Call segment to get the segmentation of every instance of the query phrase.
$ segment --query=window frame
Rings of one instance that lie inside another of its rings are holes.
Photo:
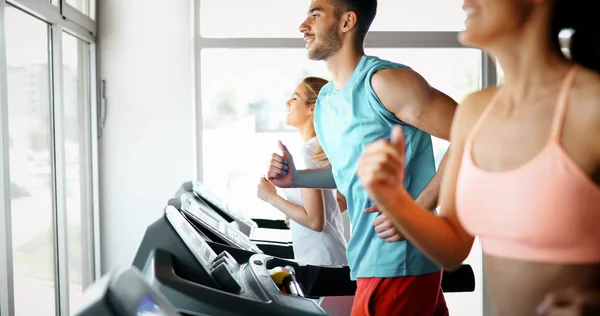
[[[5,211],[0,214],[2,218],[0,221],[0,232],[0,279],[5,281],[0,283],[0,315],[14,315],[13,274],[12,276],[13,264],[12,252],[11,207],[10,190],[11,188],[9,158],[8,111],[7,84],[7,73],[6,48],[5,32],[4,27],[0,27],[0,181],[0,201],[2,201],[1,209]],[[5,4],[4,0],[0,0],[0,21],[5,21]]]
[[[266,49],[305,48],[303,38],[245,38],[206,38],[201,36],[200,29],[200,0],[191,0],[195,3],[192,11],[194,30],[194,88],[196,133],[195,156],[195,177],[202,182],[203,151],[202,146],[203,129],[202,100],[201,94],[202,88],[201,75],[202,71],[201,62],[201,53],[203,49],[218,48],[247,48]],[[368,33],[365,43],[366,48],[389,48],[393,49],[420,48],[471,48],[461,44],[458,40],[459,31],[374,31]],[[484,88],[496,85],[497,79],[495,65],[487,53],[482,51],[480,87]]]
[[[260,49],[269,48],[273,49],[290,48],[305,48],[304,42],[302,38],[255,38],[205,38],[201,36],[200,27],[200,0],[193,0],[194,4],[193,12],[194,30],[194,87],[196,133],[195,154],[195,176],[199,181],[203,181],[203,125],[202,104],[201,53],[203,49],[216,48],[255,48]],[[365,43],[365,48],[386,48],[395,49],[418,48],[472,48],[462,45],[458,40],[459,31],[374,31],[368,33]],[[495,62],[488,54],[480,50],[481,54],[480,63],[481,75],[479,84],[482,89],[497,85],[497,74]],[[487,307],[487,301],[482,290],[481,296],[482,312]],[[483,275],[483,265],[481,269]],[[483,281],[483,276],[479,277]]]
[[[62,36],[64,31],[88,44],[87,53],[84,57],[89,68],[82,78],[86,87],[85,93],[88,100],[81,109],[86,120],[79,125],[79,133],[85,136],[85,149],[81,151],[80,161],[85,172],[81,174],[82,180],[87,182],[81,188],[82,205],[86,206],[81,225],[89,232],[82,236],[82,246],[85,252],[82,258],[86,275],[82,285],[87,286],[101,276],[100,263],[98,159],[97,89],[96,22],[61,0],[57,5],[47,0],[0,0],[0,21],[5,21],[5,8],[9,5],[48,24],[50,93],[52,138],[52,161],[53,213],[55,277],[55,303],[57,315],[69,315],[69,284],[66,193],[66,173],[64,152],[63,73]],[[0,208],[0,279],[7,281],[0,283],[0,315],[15,315],[13,264],[10,168],[8,124],[8,83],[6,49],[6,40],[4,24],[0,24],[0,197],[3,202]]]
[[[6,3],[18,8],[50,24],[59,24],[68,29],[74,30],[80,37],[84,38],[88,41],[94,41],[97,33],[97,27],[96,22],[83,13],[66,3],[66,0],[60,0],[58,7],[48,0],[2,0],[0,3]]]
[[[85,13],[80,11],[66,2],[66,0],[60,0],[60,6],[59,4],[61,14],[63,17],[77,25],[81,26],[92,34],[97,34],[97,25],[95,20],[90,17]],[[88,7],[91,12],[92,7],[89,4],[90,0],[86,0],[88,1]],[[97,10],[94,10],[96,13],[97,16]],[[97,0],[95,4],[97,6]]]

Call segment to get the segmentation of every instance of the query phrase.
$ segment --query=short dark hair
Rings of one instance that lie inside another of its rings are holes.
[[[355,12],[357,16],[357,34],[360,40],[364,40],[374,19],[376,15],[377,9],[377,0],[330,0],[334,6],[338,17],[342,14],[349,11]]]
[[[575,31],[571,38],[570,54],[574,62],[600,73],[600,36],[597,31],[600,30],[600,20],[597,16],[597,12],[591,8],[591,2],[575,0],[555,0],[551,25],[551,33],[552,41],[559,45],[558,40],[558,35],[561,30],[570,28]]]

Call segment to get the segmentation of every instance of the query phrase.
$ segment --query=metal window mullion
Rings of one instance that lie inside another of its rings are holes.
[[[99,137],[98,128],[98,105],[99,101],[98,88],[98,64],[97,45],[93,42],[89,45],[90,61],[89,65],[90,93],[90,102],[89,113],[90,125],[89,131],[91,135],[89,139],[90,143],[89,147],[91,168],[90,172],[91,180],[91,187],[89,193],[91,197],[91,209],[92,215],[90,220],[87,224],[93,231],[93,249],[92,253],[93,257],[93,269],[94,273],[92,277],[92,282],[98,279],[102,276],[101,257],[101,240],[100,217],[99,184],[99,165],[98,142]]]
[[[78,127],[80,155],[80,171],[81,217],[82,221],[80,231],[82,238],[82,248],[81,250],[83,270],[83,288],[87,287],[95,280],[94,275],[94,238],[93,215],[93,189],[92,152],[91,141],[92,137],[91,120],[91,85],[90,72],[91,63],[90,44],[86,42],[78,40],[78,87],[78,100],[77,105],[80,106],[78,111],[79,117],[78,122],[83,122]]]
[[[58,7],[54,5],[49,1],[31,0],[5,0],[10,4],[34,16],[51,24],[55,23],[59,23],[63,20]]]
[[[78,36],[84,38],[88,41],[93,41],[97,30],[97,24],[82,13],[71,7],[66,9],[66,15],[61,14],[61,8],[48,1],[36,0],[6,0],[6,2],[33,16],[50,24],[59,24],[73,32]]]
[[[89,17],[86,13],[83,13],[77,9],[68,4],[67,4],[65,0],[61,0],[60,7],[60,12],[63,17],[68,20],[84,29],[88,32],[94,35],[97,33],[97,26],[96,22]],[[89,4],[88,6],[88,12],[89,10]]]
[[[56,303],[57,315],[69,315],[69,298],[68,239],[67,204],[66,193],[67,189],[66,180],[66,170],[64,134],[64,95],[63,91],[64,85],[62,51],[62,26],[54,24],[50,26],[51,42],[51,67],[52,73],[51,78],[52,86],[52,114],[53,166],[52,171],[53,175],[54,201],[54,222],[55,260],[55,275]]]
[[[459,32],[405,32],[401,31],[395,32],[381,32],[373,31],[368,34],[365,43],[365,47],[372,48],[461,48],[465,47],[458,40],[458,36]],[[201,48],[305,48],[305,43],[301,37],[295,38],[204,38],[199,35],[199,32],[195,32],[196,40],[200,44]]]
[[[202,60],[201,56],[202,44],[199,30],[200,28],[200,0],[192,0],[193,31],[194,37],[193,53],[194,73],[193,77],[194,85],[195,120],[194,124],[196,132],[196,145],[194,171],[195,169],[195,175],[198,181],[203,181],[203,123],[202,100],[202,84],[201,80],[202,72]]]
[[[7,77],[6,41],[5,32],[5,11],[6,5],[4,0],[0,0],[0,110],[0,218],[0,314],[11,316],[15,314],[14,303],[13,257],[12,245],[11,214],[11,191],[10,168],[8,114]]]
[[[481,68],[482,73],[482,88],[492,87],[497,85],[497,72],[496,65],[494,61],[491,56],[483,51],[481,51],[481,64],[482,62]]]
[[[67,20],[60,24],[63,28],[63,33],[67,33],[87,42],[91,42],[95,41],[95,37],[93,33],[91,33],[78,25],[72,22]]]

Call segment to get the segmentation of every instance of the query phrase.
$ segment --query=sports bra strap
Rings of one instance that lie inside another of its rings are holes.
[[[577,65],[573,65],[567,74],[560,91],[557,102],[557,107],[554,115],[551,132],[551,141],[559,141],[561,136],[562,126],[568,102],[570,89],[575,81],[578,68]]]

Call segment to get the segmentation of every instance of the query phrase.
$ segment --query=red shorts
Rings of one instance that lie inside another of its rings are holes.
[[[352,316],[385,316],[389,315],[416,316],[448,316],[448,311],[441,287],[441,281],[442,271],[421,276],[413,276],[389,278],[359,278],[357,281],[357,288],[352,309]]]

